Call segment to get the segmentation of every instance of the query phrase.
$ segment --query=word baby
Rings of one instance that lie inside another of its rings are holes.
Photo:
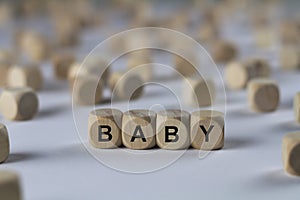
[[[181,110],[166,110],[156,113],[149,110],[131,110],[124,113],[116,109],[98,109],[91,112],[89,116],[89,141],[92,146],[96,148],[115,148],[121,146],[122,144],[126,147],[132,149],[148,149],[157,146],[164,149],[176,150],[181,149],[186,149],[191,146],[194,148],[204,150],[212,150],[221,149],[224,144],[224,113],[209,110],[197,111],[190,114],[188,112]]]

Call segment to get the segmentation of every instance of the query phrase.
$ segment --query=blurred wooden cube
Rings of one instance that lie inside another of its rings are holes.
[[[19,177],[15,172],[6,170],[0,170],[0,195],[1,199],[6,200],[21,200],[22,198],[20,182]]]
[[[192,106],[199,107],[211,106],[214,100],[215,96],[215,89],[214,82],[211,80],[206,80],[200,77],[191,77],[183,80],[183,91],[182,98],[184,102],[188,105]]]
[[[72,65],[76,60],[74,55],[69,53],[57,53],[53,58],[53,63],[54,73],[56,77],[56,78],[66,80],[68,77],[68,72]]]
[[[37,66],[31,65],[23,66],[15,65],[9,69],[7,78],[8,86],[11,87],[29,87],[35,90],[39,90],[42,88],[43,84],[43,78],[41,70]]]
[[[26,87],[10,88],[12,87],[8,88],[5,88],[2,93],[0,97],[0,109],[4,117],[5,118],[11,120],[28,120],[33,118],[36,114],[38,110],[38,98],[36,94],[31,88]]]
[[[300,153],[300,132],[293,132],[295,133],[290,133],[285,135],[282,142],[282,147],[283,165],[286,172],[292,175],[300,176],[300,159],[299,161]]]
[[[275,81],[269,79],[257,78],[259,79],[254,79],[249,82],[247,87],[248,93],[248,101],[251,109],[258,112],[270,112],[276,110],[279,104],[280,98],[279,90],[278,86]]]
[[[240,62],[238,61],[234,61],[227,64],[225,70],[225,81],[228,88],[233,90],[244,89],[247,85],[247,84],[251,79],[258,78],[268,77],[270,76],[271,68],[266,60],[258,58],[253,58],[255,59],[248,59],[244,61]]]
[[[108,83],[110,88],[112,92],[112,98],[116,98],[118,100],[132,100],[140,98],[143,93],[144,89],[143,80],[138,74],[129,72],[127,73],[115,72],[110,75]]]
[[[5,125],[0,123],[0,163],[2,163],[6,161],[9,155],[10,150],[9,137],[7,129]]]
[[[78,76],[73,86],[73,99],[76,104],[85,105],[92,105],[100,103],[103,98],[103,84],[101,80],[96,76],[88,75],[84,75],[86,76]]]

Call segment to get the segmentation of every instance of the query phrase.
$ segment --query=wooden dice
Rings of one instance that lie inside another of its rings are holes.
[[[78,76],[73,86],[73,99],[76,104],[85,105],[92,105],[100,103],[103,97],[103,86],[102,81],[96,76],[90,75],[86,75],[84,76]]]
[[[11,57],[10,53],[4,50],[0,50],[0,87],[6,86],[7,84],[7,77],[8,71],[11,65],[12,55]]]
[[[280,51],[280,66],[282,69],[289,70],[299,70],[300,68],[300,51],[299,46],[295,45],[286,45],[282,47]]]
[[[284,169],[290,174],[298,176],[300,176],[300,158],[299,160],[300,154],[300,132],[293,132],[295,133],[290,133],[284,136],[282,143],[282,152]]]
[[[61,54],[56,54],[53,58],[53,65],[54,71],[56,78],[65,80],[66,79],[68,78],[68,72],[72,65],[75,61],[75,57],[71,54],[67,53],[59,53]]]
[[[141,77],[144,82],[150,81],[153,77],[153,70],[151,67],[151,63],[153,63],[152,59],[150,56],[151,54],[147,51],[135,51],[128,59],[127,67],[130,72],[131,73],[135,73]]]
[[[88,125],[89,137],[89,141],[92,146],[99,149],[116,148],[123,144],[127,148],[140,150],[152,148],[156,145],[162,149],[175,150],[188,149],[191,144],[193,148],[204,150],[214,150],[221,149],[224,144],[224,114],[220,112],[208,110],[196,111],[191,114],[182,110],[164,110],[157,113],[150,110],[130,110],[122,114],[123,113],[117,109],[100,109],[94,110],[90,113]]]
[[[6,86],[7,84],[7,76],[10,66],[10,65],[6,63],[2,63],[0,60],[0,87]]]
[[[15,172],[6,170],[0,170],[0,195],[1,199],[6,200],[21,200],[22,198],[20,183],[18,175]]]
[[[220,112],[216,111],[206,110],[202,110],[204,111],[196,111],[192,113],[191,114],[190,122],[191,138],[191,146],[194,148],[204,150],[214,150],[221,149],[224,145],[224,114]]]
[[[258,112],[270,112],[276,110],[278,106],[280,97],[278,85],[272,80],[268,79],[253,79],[253,80],[249,82],[247,90],[248,90],[248,98],[249,104],[251,109]]]
[[[1,163],[5,162],[9,155],[10,150],[9,139],[7,128],[5,127],[6,126],[0,123],[0,163]]]
[[[123,114],[122,123],[122,139],[124,146],[125,146],[132,149],[148,149],[154,147],[156,143],[155,131],[156,131],[155,125],[156,123],[156,115],[157,114],[152,111],[148,110],[132,110],[128,111]]]
[[[237,52],[237,47],[232,43],[227,41],[223,41],[221,40],[214,43],[213,48],[212,55],[213,53],[213,59],[217,62],[223,63],[228,62],[234,59],[237,55],[238,51]]]
[[[47,58],[49,55],[49,46],[48,42],[44,36],[37,32],[29,31],[23,31],[21,35],[20,41],[21,43],[21,48],[22,50],[30,60],[34,62],[38,62],[43,60]]]
[[[8,74],[7,80],[9,88],[10,87],[30,87],[35,90],[39,90],[42,88],[43,84],[43,79],[41,71],[38,67],[28,65],[30,66],[14,66],[9,69]]]
[[[38,110],[38,99],[36,94],[31,88],[25,87],[19,87],[15,88],[5,88],[2,93],[0,97],[0,109],[3,115],[6,119],[13,120],[28,120],[33,118],[37,112]]]
[[[300,123],[300,92],[296,93],[296,94],[294,98],[294,110],[295,118],[296,122]]]
[[[98,109],[93,111],[92,111],[89,116],[89,124],[88,122],[89,130],[89,140],[91,145],[96,148],[101,148],[105,149],[110,148],[114,148],[119,147],[122,143],[121,127],[122,121],[122,117],[123,113],[120,111],[116,109]]]
[[[161,111],[157,113],[156,128],[156,142],[159,147],[165,149],[177,150],[180,149],[185,149],[189,148],[190,144],[190,140],[189,127],[190,116],[188,112],[180,110],[167,110],[165,111]]]
[[[174,65],[177,72],[181,75],[185,77],[191,76],[197,73],[197,66],[194,66],[187,60],[178,55],[174,55]]]
[[[144,88],[143,81],[142,77],[135,73],[130,73],[130,72],[125,74],[118,72],[113,72],[109,78],[109,79],[108,83],[113,95],[112,96],[117,99],[119,100],[123,100],[138,99],[143,93]]]
[[[203,107],[212,105],[215,95],[215,88],[214,84],[211,80],[207,80],[203,79],[200,77],[191,77],[189,78],[185,78],[184,80],[183,95],[182,95],[186,104],[192,106],[199,107]]]
[[[270,74],[270,68],[269,64],[265,60],[257,58],[253,59],[251,59],[240,62],[235,61],[231,62],[226,66],[225,71],[225,81],[228,88],[231,89],[237,90],[238,89],[244,89],[247,85],[247,84],[251,79],[263,77],[268,77]]]

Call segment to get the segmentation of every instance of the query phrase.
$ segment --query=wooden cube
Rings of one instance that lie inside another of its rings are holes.
[[[127,66],[129,73],[135,73],[139,76],[141,77],[144,82],[150,81],[153,77],[153,70],[151,67],[150,63],[152,63],[152,60],[148,57],[142,57],[132,56],[134,57],[130,57],[128,60]]]
[[[295,45],[285,45],[287,46],[283,46],[280,51],[280,66],[282,69],[289,70],[299,70],[300,68],[300,51],[299,46]]]
[[[222,63],[228,62],[232,60],[237,56],[238,52],[237,47],[233,43],[226,41],[222,41],[222,40],[214,43],[213,47],[213,51],[212,52],[214,61]]]
[[[5,63],[0,63],[0,87],[6,86],[7,84],[7,77],[10,66],[11,65],[9,65]]]
[[[27,65],[29,66],[14,66],[9,69],[8,74],[7,80],[9,88],[10,87],[30,87],[35,90],[39,90],[42,88],[43,84],[43,77],[40,68],[33,66]]]
[[[72,86],[76,78],[76,77],[81,76],[92,76],[90,75],[99,76],[99,78],[101,74],[101,82],[105,85],[107,85],[110,71],[109,68],[107,68],[105,69],[106,64],[100,65],[100,61],[97,65],[96,63],[92,65],[88,64],[83,65],[80,63],[77,62],[73,63],[68,71],[68,80],[71,85]]]
[[[190,124],[191,136],[191,146],[194,148],[204,150],[214,150],[221,149],[224,145],[224,114],[220,112],[216,111],[208,110],[205,110],[201,111],[196,111],[192,113],[191,114]]]
[[[254,79],[249,82],[248,87],[248,98],[249,104],[252,110],[259,112],[270,112],[276,110],[279,104],[280,95],[279,93],[279,89],[277,85],[273,80],[267,79]]]
[[[184,102],[188,105],[189,105],[197,107],[203,107],[212,105],[213,102],[215,97],[215,88],[214,84],[212,80],[205,80],[200,77],[192,77],[184,79],[183,95],[182,96]]]
[[[244,89],[247,85],[250,80],[256,78],[265,77],[269,77],[270,73],[270,67],[267,61],[263,59],[257,58],[253,59],[249,59],[242,62],[235,61],[231,62],[226,66],[225,71],[225,81],[228,88],[235,90],[240,89]]]
[[[177,150],[180,149],[185,149],[189,148],[190,144],[190,132],[189,128],[190,124],[190,115],[188,112],[181,110],[168,110],[164,111],[161,111],[157,113],[156,129],[156,142],[159,147],[165,149]]]
[[[113,98],[115,98],[119,100],[131,100],[140,98],[143,93],[144,87],[142,78],[137,74],[135,73],[126,73],[126,74],[119,72],[115,72],[110,75],[108,83],[110,88],[113,94]]]
[[[122,140],[125,147],[132,149],[148,149],[154,147],[156,144],[156,138],[155,134],[156,130],[156,115],[157,114],[152,111],[148,110],[131,110],[124,113],[123,112],[122,123]]]
[[[53,58],[53,63],[54,71],[56,78],[65,80],[66,79],[68,78],[68,72],[72,65],[75,61],[75,57],[71,54],[67,53],[59,53],[61,54],[56,54]]]
[[[2,163],[6,161],[9,155],[10,150],[9,139],[7,128],[5,127],[6,126],[0,123],[0,163]]]
[[[13,120],[28,120],[33,118],[34,117],[38,110],[38,98],[36,94],[31,88],[26,87],[10,88],[12,87],[8,88],[5,88],[2,93],[0,97],[0,109],[3,115],[6,119]]]
[[[6,170],[0,170],[0,195],[1,199],[6,200],[21,200],[22,198],[20,183],[18,175],[15,172]]]
[[[284,136],[282,143],[282,152],[284,169],[290,174],[298,176],[300,176],[300,158],[299,160],[300,154],[300,132],[293,132],[295,133],[290,133]]]
[[[294,110],[295,118],[296,122],[300,123],[300,92],[296,93],[296,94],[294,98]]]
[[[21,44],[21,49],[30,60],[36,62],[42,61],[48,57],[49,55],[49,46],[48,42],[44,36],[37,32],[29,31],[25,31],[23,32],[22,32],[20,40]]]
[[[96,148],[106,149],[109,148],[114,148],[119,147],[122,143],[122,135],[121,130],[122,126],[122,113],[120,110],[114,109],[99,109],[92,111],[89,116],[89,124],[88,122],[89,130],[89,141],[92,146]]]
[[[96,76],[88,75],[84,75],[86,76],[78,76],[75,82],[74,81],[73,92],[73,99],[76,104],[85,105],[92,105],[100,103],[103,98],[103,85],[101,80]]]
[[[189,61],[178,55],[174,55],[174,65],[177,72],[183,76],[188,77],[196,74],[197,72],[197,66],[193,66]]]

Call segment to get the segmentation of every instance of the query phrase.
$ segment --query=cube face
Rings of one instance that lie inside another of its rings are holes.
[[[156,144],[156,140],[155,133],[156,129],[155,127],[156,119],[156,115],[153,111],[145,110],[130,110],[132,111],[128,111],[123,114],[122,125],[122,139],[123,143],[127,148],[134,149],[148,149],[154,147]]]
[[[187,77],[194,75],[194,74],[198,72],[197,71],[196,66],[193,66],[191,63],[180,56],[179,55],[175,55],[174,62],[175,67],[178,73],[180,73],[180,75]]]
[[[98,80],[98,78],[94,76],[88,75],[86,76],[80,76],[78,77],[73,85],[73,97],[75,101],[75,103],[83,105],[92,105],[100,103],[102,99],[103,93],[103,86],[102,81]]]
[[[299,92],[295,95],[294,100],[294,110],[295,118],[296,122],[300,123],[300,92]]]
[[[69,54],[62,53],[64,54],[57,54],[53,59],[53,65],[56,78],[61,79],[67,79],[68,77],[68,72],[72,65],[75,61],[75,57],[73,55]]]
[[[0,163],[6,162],[5,161],[8,157],[10,151],[10,147],[9,142],[8,132],[6,128],[3,124],[0,123]]]
[[[278,87],[274,81],[267,79],[254,79],[248,83],[248,98],[251,109],[258,112],[270,112],[276,110],[279,104],[279,91]]]
[[[288,134],[283,138],[282,147],[283,163],[285,171],[293,175],[300,176],[300,159],[299,161],[300,153],[300,132],[296,132],[294,133],[290,133]]]
[[[185,84],[183,92],[184,102],[188,105],[196,107],[203,107],[212,105],[215,95],[215,87],[213,81],[209,80],[205,80],[199,77],[200,78],[186,78],[184,84]]]
[[[159,147],[165,149],[176,150],[181,149],[185,149],[189,148],[190,144],[189,121],[189,115],[190,114],[185,111],[175,110],[170,110],[161,112],[160,111],[157,115],[156,130],[156,142]]]
[[[21,200],[22,198],[20,186],[19,179],[17,174],[11,171],[4,170],[0,170],[0,186],[1,184],[0,191],[0,195],[1,199],[10,200]]]
[[[8,85],[11,87],[30,87],[35,90],[39,90],[42,88],[43,82],[43,78],[40,69],[34,66],[27,66],[23,67],[17,66],[15,66],[9,69],[7,80],[8,78]]]
[[[93,111],[90,113],[89,120],[89,141],[90,143],[93,147],[102,149],[115,148],[119,147],[122,143],[121,128],[122,112],[116,109],[100,109]]]
[[[216,111],[197,111],[191,114],[191,126],[190,124],[191,131],[191,144],[193,148],[204,150],[214,150],[221,149],[224,145],[224,114]]]
[[[33,118],[37,112],[38,110],[38,99],[36,93],[30,88],[23,87],[21,88],[6,88],[2,93],[0,99],[0,108],[4,117],[7,119],[12,120],[28,120]]]
[[[136,73],[130,73],[126,74],[118,73],[114,73],[110,76],[109,81],[109,86],[111,90],[113,93],[113,98],[115,98],[119,100],[127,100],[138,99],[143,93],[144,89],[143,85],[144,83],[142,78]]]

